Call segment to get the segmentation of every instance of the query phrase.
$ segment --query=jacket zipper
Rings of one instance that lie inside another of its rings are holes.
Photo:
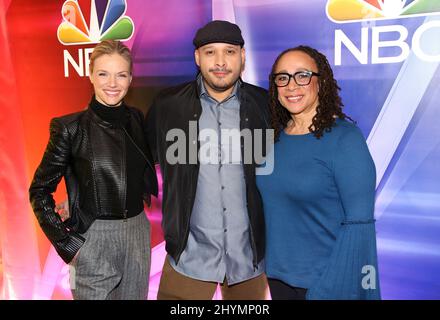
[[[123,198],[123,221],[126,222],[127,220],[127,212],[128,210],[126,208],[127,204],[126,203],[127,183],[126,156],[126,144],[124,140],[123,142],[123,147],[122,168],[125,168],[125,189],[123,193],[121,195]],[[122,127],[122,128],[125,132],[125,128]]]
[[[128,133],[124,127],[122,127],[122,128],[124,132],[127,136],[131,142],[143,157],[146,161],[151,169],[155,172],[155,169],[151,164],[149,160],[145,154],[135,142],[132,138]]]

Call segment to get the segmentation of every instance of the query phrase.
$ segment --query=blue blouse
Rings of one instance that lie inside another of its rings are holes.
[[[269,175],[257,175],[257,183],[263,199],[266,225],[266,272],[268,277],[278,279],[292,286],[308,289],[306,299],[380,299],[374,216],[375,182],[375,167],[362,133],[354,124],[338,119],[335,126],[318,140],[312,133],[301,135],[288,135],[282,130],[279,141],[274,146],[274,171]]]

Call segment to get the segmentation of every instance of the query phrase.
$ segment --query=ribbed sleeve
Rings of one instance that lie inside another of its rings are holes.
[[[329,299],[336,300],[373,300],[380,299],[380,290],[378,278],[377,259],[374,220],[364,221],[348,222],[343,224],[339,235],[325,271],[315,285],[307,291],[307,299],[315,299],[324,300]]]

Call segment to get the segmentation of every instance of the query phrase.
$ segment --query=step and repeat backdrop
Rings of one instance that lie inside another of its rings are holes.
[[[103,39],[123,39],[132,50],[134,61],[134,80],[126,101],[146,113],[154,96],[163,88],[193,79],[197,72],[194,61],[192,40],[196,30],[211,20],[220,19],[237,23],[243,32],[247,57],[243,80],[268,88],[268,74],[276,56],[284,49],[302,44],[314,47],[327,55],[340,85],[346,113],[356,120],[366,138],[377,168],[376,220],[381,287],[383,299],[440,299],[440,125],[440,0],[180,0],[153,1],[135,0],[38,0],[0,0],[0,242],[0,299],[70,299],[68,268],[57,255],[39,228],[28,201],[28,188],[34,172],[40,161],[49,137],[49,122],[51,118],[85,109],[93,92],[89,80],[88,60],[93,46]],[[155,299],[165,252],[161,227],[161,204],[159,198],[147,212],[153,226],[152,243],[153,249],[149,299]],[[65,186],[61,184],[55,195],[57,202],[66,199]]]

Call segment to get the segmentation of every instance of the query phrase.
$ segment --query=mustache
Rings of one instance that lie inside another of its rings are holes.
[[[232,71],[231,69],[221,68],[212,68],[208,70],[210,71],[208,72],[222,72],[231,73]]]

